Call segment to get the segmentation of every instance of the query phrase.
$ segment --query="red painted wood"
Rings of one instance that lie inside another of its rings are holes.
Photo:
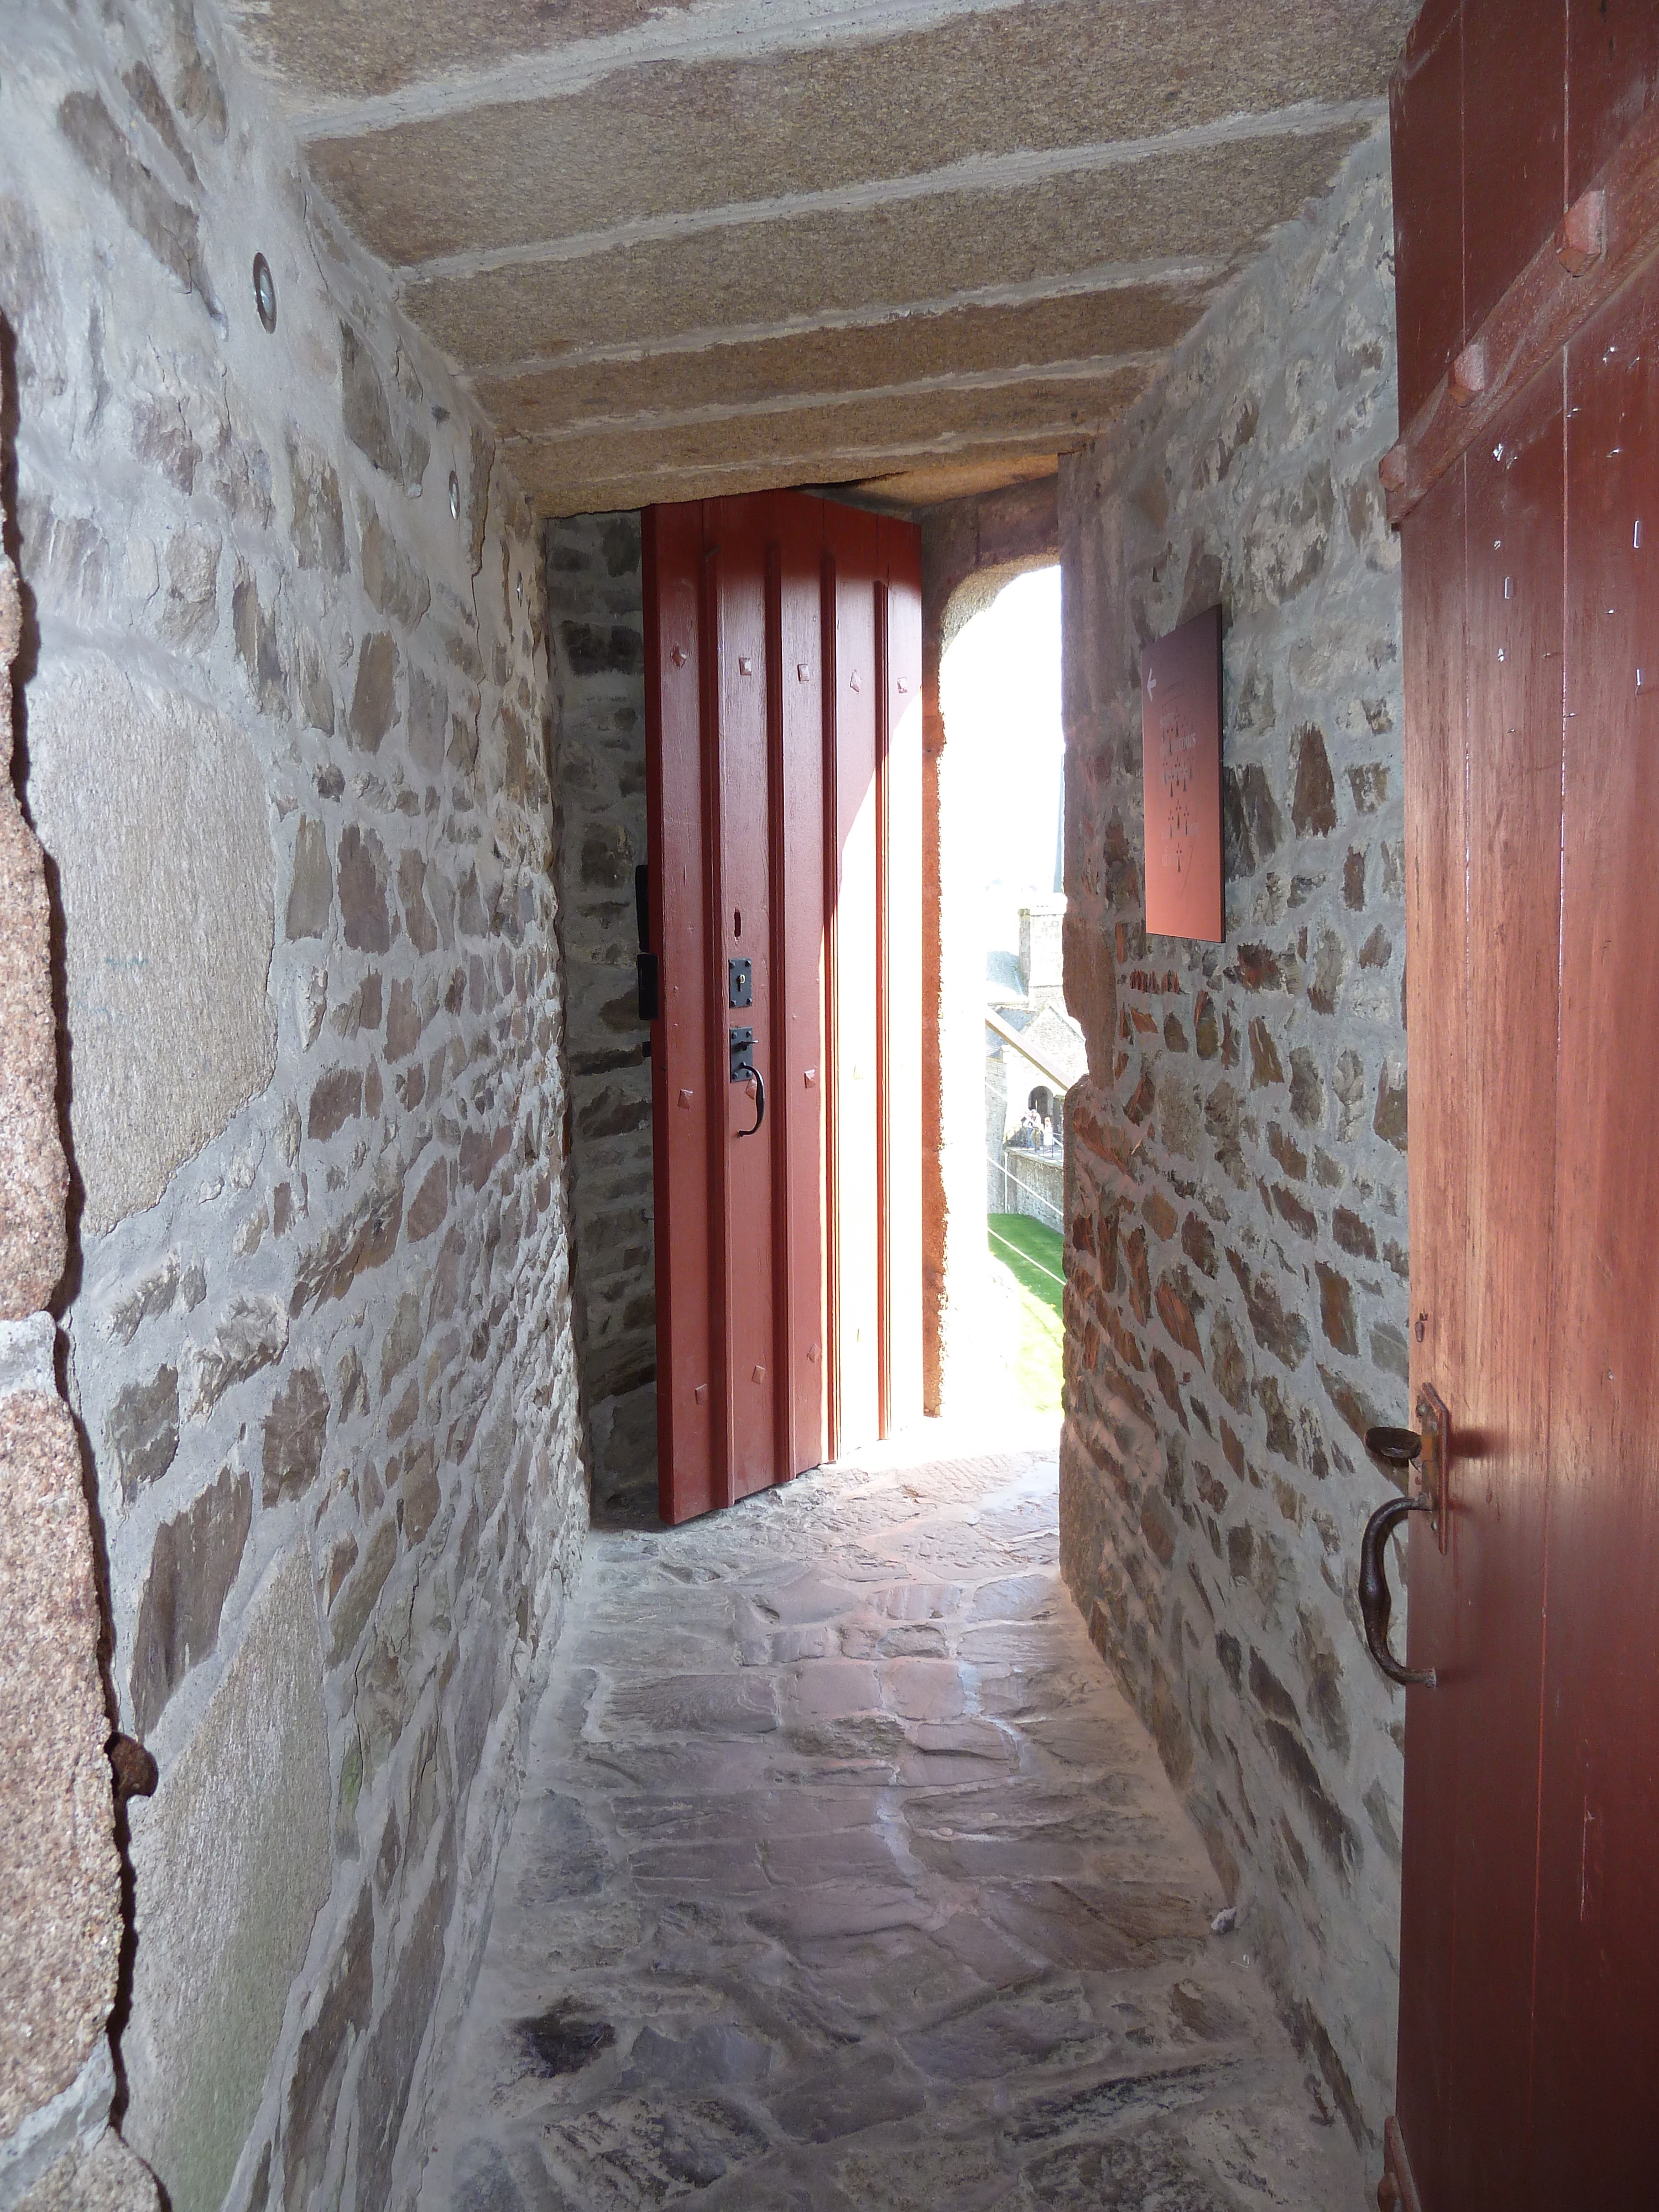
[[[920,1188],[916,1162],[920,1055],[919,721],[895,705],[920,694],[920,538],[915,529],[793,493],[655,510],[646,522],[653,898],[667,993],[654,1047],[662,1513],[672,1520],[729,1503],[819,1462],[828,1449],[878,1433],[878,1346],[896,1345],[889,1383],[920,1406]],[[769,1111],[757,1136],[755,1091],[728,1081],[732,1026],[751,1028]],[[903,830],[896,864],[878,836],[876,739],[881,726]],[[877,1054],[884,1006],[894,1090],[890,1144],[879,1142],[885,1087]],[[730,1007],[728,962],[751,962],[751,1003]]]
[[[699,952],[704,980],[703,1070],[707,1101],[704,1204],[708,1222],[709,1389],[712,1400],[712,1504],[727,1507],[735,1497],[731,1371],[729,1288],[731,1270],[729,1103],[725,1021],[726,989],[721,949],[726,901],[722,796],[724,774],[720,663],[722,579],[718,544],[711,543],[707,506],[701,510],[703,539],[700,578],[698,653],[702,779],[699,826],[702,851],[703,908]],[[670,1234],[678,1194],[671,1192]],[[687,1191],[686,1202],[696,1203],[696,1194]]]
[[[875,1440],[881,1433],[879,1352],[881,1320],[878,1191],[879,1147],[877,1092],[878,1006],[877,931],[877,676],[875,593],[880,557],[879,519],[861,510],[829,506],[825,514],[826,548],[834,563],[836,878],[832,899],[836,918],[836,1119],[839,1416],[836,1450],[842,1453]]]
[[[765,589],[767,504],[763,499],[733,499],[708,510],[709,539],[718,549],[720,805],[722,899],[710,987],[716,988],[724,1025],[753,1029],[755,1065],[775,1098],[778,1076],[772,1054],[771,896],[773,881],[769,793]],[[775,1419],[773,1150],[768,1136],[744,1137],[757,1119],[757,1097],[749,1085],[729,1081],[729,1056],[723,1094],[725,1133],[727,1360],[732,1494],[734,1500],[769,1486],[777,1478],[779,1451]],[[726,1006],[729,960],[750,960],[753,1000],[747,1010]]]
[[[1441,378],[1379,466],[1391,522],[1398,526],[1451,463],[1494,434],[1495,422],[1519,390],[1553,363],[1592,319],[1647,265],[1659,233],[1659,108],[1654,108],[1626,137],[1588,191],[1540,246],[1470,337],[1449,376]]]
[[[709,1088],[706,1066],[707,994],[703,957],[705,888],[700,694],[701,511],[696,506],[651,509],[644,517],[650,936],[659,961],[662,1012],[652,1033],[655,1272],[659,1340],[658,1415],[659,1514],[672,1522],[709,1510],[714,1497],[711,1263],[707,1176]]]
[[[902,1429],[921,1419],[923,1384],[921,1285],[923,1269],[920,1135],[922,1121],[922,846],[921,587],[920,535],[912,526],[889,520],[883,526],[888,620],[884,880],[887,939],[885,1085],[888,1129],[887,1206],[884,1217],[890,1296],[884,1334],[888,1363],[887,1406],[890,1427]]]
[[[785,1472],[792,1474],[818,1465],[826,1455],[825,1197],[824,950],[823,725],[820,585],[823,526],[822,505],[799,496],[780,498],[775,515],[778,708],[774,736],[774,844],[784,871],[773,921],[783,988],[775,997],[781,1159],[775,1171],[789,1221],[781,1263],[781,1301],[786,1300],[790,1323],[779,1367]]]
[[[1659,933],[1652,927],[1652,854],[1659,844],[1659,596],[1646,564],[1659,488],[1659,207],[1612,191],[1602,299],[1417,506],[1405,526],[1407,843],[1411,989],[1413,1380],[1435,1382],[1453,1413],[1452,1547],[1443,1561],[1425,1528],[1413,1530],[1410,1656],[1440,1668],[1440,1688],[1413,1693],[1407,1718],[1398,2119],[1426,2212],[1659,2202],[1649,2135],[1659,1972],[1659,1294],[1650,1255],[1659,1234],[1659,1161],[1651,1135],[1659,1022]],[[1468,213],[1470,319],[1485,314],[1538,246],[1553,147],[1565,161],[1564,192],[1635,154],[1658,73],[1653,11],[1521,4],[1500,10],[1468,4],[1468,170],[1504,180],[1496,204]],[[1406,226],[1431,222],[1444,182],[1421,177],[1396,199]],[[1564,50],[1571,55],[1571,145],[1555,118]]]
[[[1405,1423],[1422,1383],[1462,1374],[1468,1319],[1468,1109],[1466,859],[1468,854],[1464,465],[1461,462],[1430,492],[1402,534],[1406,759],[1407,971],[1412,1128],[1408,1189],[1411,1236],[1412,1386],[1409,1399],[1389,1414]],[[1459,1701],[1418,1689],[1407,1693],[1397,2094],[1398,2122],[1426,2205],[1448,2205],[1454,2037],[1452,1866],[1455,1831]],[[1407,1643],[1410,1664],[1455,1668],[1458,1613],[1452,1577],[1443,1571],[1432,1533],[1417,1522],[1412,1527]],[[1379,1472],[1374,1498],[1387,1494]]]
[[[890,1093],[892,1044],[890,992],[891,927],[890,907],[890,703],[889,592],[884,574],[873,584],[873,635],[875,665],[875,833],[877,856],[875,963],[876,1016],[876,1081],[877,1294],[878,1313],[877,1382],[879,1432],[885,1438],[893,1430],[891,1326],[893,1301],[890,1237],[884,1231],[890,1217],[894,1186],[893,1127]]]
[[[840,1100],[841,972],[839,936],[841,828],[838,738],[839,666],[838,585],[835,553],[826,527],[825,540],[820,549],[819,598],[819,651],[823,817],[822,890],[824,970],[824,1230],[826,1405],[826,1444],[830,1459],[840,1456],[842,1426],[841,1376],[842,1282]]]
[[[1569,203],[1585,189],[1613,154],[1623,138],[1650,112],[1659,94],[1659,11],[1650,0],[1571,0],[1568,11],[1569,63],[1567,196]]]
[[[1459,0],[1429,0],[1409,36],[1390,90],[1391,152],[1395,195],[1396,294],[1401,421],[1409,422],[1463,343],[1465,330],[1462,244],[1462,15]]]
[[[1413,1176],[1414,1383],[1432,1382],[1452,1409],[1456,1437],[1450,1552],[1443,1558],[1426,1527],[1413,1531],[1409,1642],[1413,1664],[1437,1669],[1438,1687],[1413,1693],[1408,1716],[1399,2089],[1401,2128],[1427,2210],[1508,2207],[1525,2201],[1548,1470],[1562,703],[1561,410],[1559,382],[1540,377],[1409,523],[1407,839],[1412,849],[1412,1071],[1417,1092]],[[1448,629],[1461,599],[1462,635]]]
[[[1460,1749],[1454,1885],[1451,2203],[1469,2207],[1513,2205],[1525,2189],[1539,1741],[1549,1472],[1548,1348],[1552,1297],[1550,1223],[1554,1187],[1562,702],[1561,407],[1559,376],[1536,379],[1468,460],[1468,1210],[1463,1247],[1465,1330],[1461,1371],[1436,1382],[1463,1438],[1453,1474],[1453,1538],[1449,1563],[1415,1553],[1429,1580],[1450,1567],[1458,1613],[1457,1654],[1436,1697],[1455,1707]]]
[[[1466,334],[1475,330],[1538,247],[1551,236],[1565,209],[1567,45],[1567,0],[1464,0],[1464,295]]]
[[[790,973],[788,918],[793,872],[787,837],[783,641],[783,563],[781,542],[775,528],[767,533],[765,590],[769,892],[769,970],[773,981],[767,1065],[775,1073],[771,1109],[764,1135],[771,1153],[773,1204],[772,1217],[773,1342],[770,1370],[778,1480],[787,1480],[798,1470],[792,1349],[796,1332],[791,1243],[799,1232],[791,1163],[793,1143],[788,1014],[795,982]]]
[[[1653,857],[1659,849],[1659,271],[1651,267],[1571,347],[1568,363],[1567,696],[1559,1180],[1555,1219],[1558,1303],[1553,1349],[1553,1470],[1531,2160],[1534,2203],[1634,2206],[1659,2199],[1650,2124],[1659,2026],[1659,1162],[1654,1105],[1659,1061],[1659,933],[1654,926]]]

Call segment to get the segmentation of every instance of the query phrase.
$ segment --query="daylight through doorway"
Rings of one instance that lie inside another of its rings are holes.
[[[974,1315],[973,1395],[1039,1424],[1058,1424],[1061,1407],[1065,1097],[1087,1065],[1081,1030],[1065,1009],[1061,973],[1063,732],[1060,708],[1060,570],[1045,565],[1003,581],[973,580],[988,602],[957,629],[941,660],[940,702],[947,734],[941,844],[946,995],[962,1036],[945,1076],[961,1090],[956,1126],[979,1131],[985,1236],[953,1243],[951,1298]],[[959,1278],[976,1261],[977,1282]]]

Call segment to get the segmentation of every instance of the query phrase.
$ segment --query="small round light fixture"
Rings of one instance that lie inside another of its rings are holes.
[[[450,509],[453,519],[459,520],[460,507],[460,495],[459,481],[456,471],[451,471],[448,480],[448,493]]]
[[[256,254],[252,266],[252,287],[254,299],[260,322],[268,333],[274,332],[276,324],[276,301],[274,280],[266,257],[261,252]]]

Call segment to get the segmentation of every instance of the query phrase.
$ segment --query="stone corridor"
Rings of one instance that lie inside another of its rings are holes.
[[[421,2212],[610,2212],[666,2204],[909,2212],[1074,2206],[1152,2212],[1333,2211],[1367,2201],[1361,2167],[1314,2078],[1292,2051],[1251,1960],[1249,1921],[1212,1933],[1224,1899],[1143,1729],[1113,1685],[1057,1575],[1055,1461],[1050,1452],[923,1458],[912,1448],[838,1466],[676,1532],[595,1532],[532,1732],[520,1810],[499,1873],[492,1928],[420,2200]]]

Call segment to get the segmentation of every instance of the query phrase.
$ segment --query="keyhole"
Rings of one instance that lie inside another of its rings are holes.
[[[733,933],[734,938],[741,939],[742,923],[741,908],[734,910],[733,927]]]

